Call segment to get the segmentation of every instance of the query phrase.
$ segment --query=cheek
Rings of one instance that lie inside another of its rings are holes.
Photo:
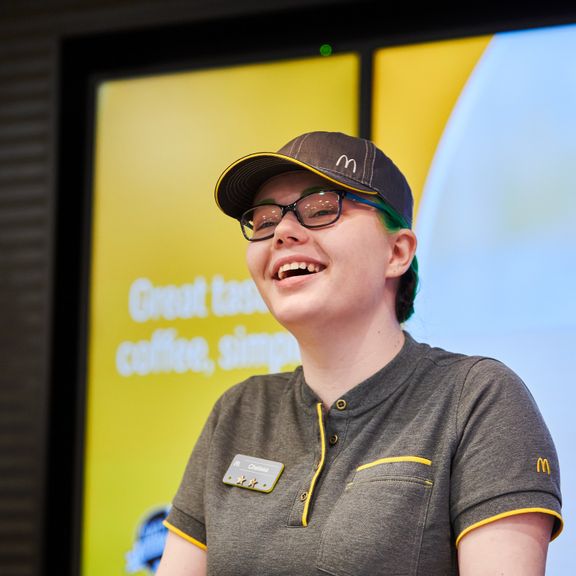
[[[265,252],[262,248],[261,243],[255,242],[257,243],[249,243],[246,252],[245,258],[248,269],[253,279],[256,280],[262,277],[265,267]]]
[[[376,291],[383,289],[387,275],[391,253],[391,248],[386,234],[365,234],[360,230],[356,235],[354,242],[342,243],[336,257],[339,263],[338,270],[346,278],[345,283],[353,284],[362,291],[369,290],[369,285]]]
[[[346,229],[342,228],[342,233],[334,236],[334,252],[337,257],[347,261],[349,266],[356,268],[377,268],[381,270],[390,257],[391,249],[391,238],[380,221],[375,215],[373,218],[365,219],[358,225]]]

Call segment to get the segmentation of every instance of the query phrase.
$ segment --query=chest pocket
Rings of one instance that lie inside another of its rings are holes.
[[[362,575],[379,576],[411,576],[416,574],[423,531],[433,483],[431,461],[417,456],[399,456],[384,458],[359,466],[332,510],[323,531],[317,566],[320,571],[336,576],[358,576]]]

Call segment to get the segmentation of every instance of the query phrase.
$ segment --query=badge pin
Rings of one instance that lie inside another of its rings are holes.
[[[237,454],[230,464],[223,478],[223,483],[228,485],[265,493],[271,492],[276,485],[284,469],[284,465],[280,462],[273,461],[240,454]]]

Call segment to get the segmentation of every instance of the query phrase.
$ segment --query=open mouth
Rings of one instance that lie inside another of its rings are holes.
[[[276,280],[283,280],[290,277],[314,274],[321,271],[326,267],[315,263],[295,262],[285,264],[280,267],[274,277]]]

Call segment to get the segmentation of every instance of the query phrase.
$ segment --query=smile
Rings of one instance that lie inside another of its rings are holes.
[[[281,280],[290,277],[301,275],[314,274],[319,272],[325,268],[325,267],[315,263],[297,262],[292,262],[281,265],[275,276],[276,279]]]

